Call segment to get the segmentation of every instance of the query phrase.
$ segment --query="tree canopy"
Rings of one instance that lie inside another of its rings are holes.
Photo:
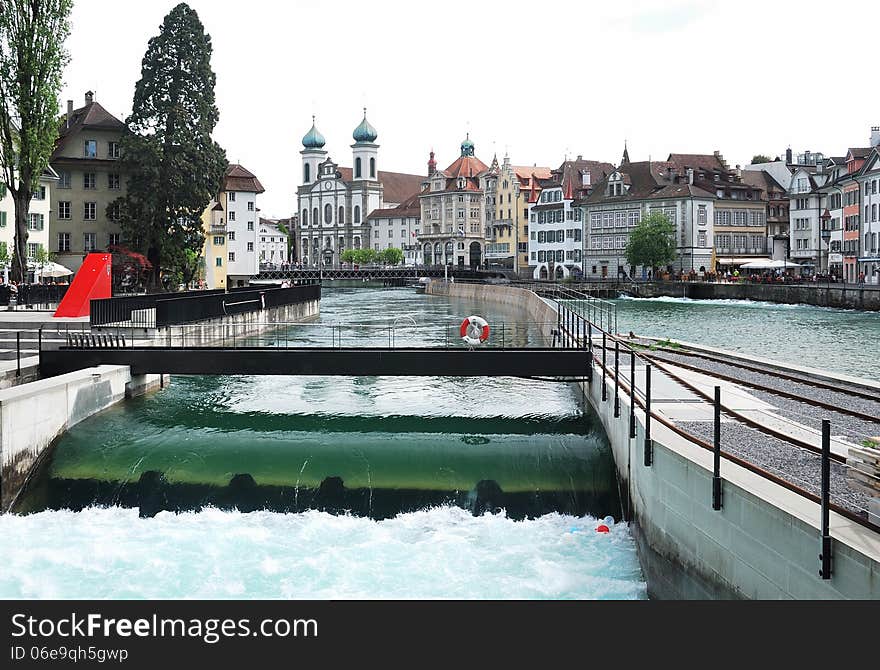
[[[675,238],[676,228],[665,215],[659,212],[654,212],[644,218],[632,232],[626,250],[627,262],[632,266],[638,266],[655,269],[666,266],[675,260],[677,251]]]
[[[208,204],[218,193],[228,165],[224,151],[211,137],[219,118],[214,91],[216,77],[211,67],[212,44],[196,12],[183,2],[166,16],[157,36],[150,40],[142,64],[142,75],[135,88],[132,115],[126,120],[130,131],[121,142],[122,166],[129,176],[127,195],[109,206],[119,205],[123,234],[130,248],[146,254],[154,270],[153,287],[159,286],[159,275],[163,271],[189,282],[197,270],[197,258],[204,244],[201,216]]]
[[[753,165],[767,163],[773,162],[772,161],[769,156],[758,154],[753,157],[751,163]]]
[[[39,179],[48,166],[59,131],[59,95],[64,67],[68,59],[64,44],[69,34],[69,16],[73,0],[4,0],[0,5],[0,179],[12,194],[15,209],[14,244],[12,259],[12,280],[21,281],[26,277],[27,242],[28,238],[27,219],[32,195],[39,185]]]

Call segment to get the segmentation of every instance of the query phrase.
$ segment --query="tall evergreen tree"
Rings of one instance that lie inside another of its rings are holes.
[[[157,36],[150,40],[142,65],[142,76],[135,89],[132,114],[126,121],[131,132],[121,142],[123,168],[129,173],[127,196],[119,200],[123,235],[132,249],[146,254],[154,270],[152,285],[158,287],[162,270],[187,277],[189,260],[200,252],[205,242],[200,215],[219,190],[228,163],[224,151],[211,137],[219,117],[214,91],[216,78],[210,64],[212,45],[196,12],[182,2],[166,16]]]
[[[69,33],[69,16],[73,0],[4,0],[0,5],[0,180],[8,189],[14,201],[15,221],[14,245],[12,257],[12,280],[23,281],[27,272],[28,214],[33,193],[39,186],[39,179],[48,166],[58,134],[59,91],[67,58],[64,43]]]

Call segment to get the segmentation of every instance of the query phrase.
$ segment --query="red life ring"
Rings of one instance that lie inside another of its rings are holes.
[[[471,346],[477,346],[484,343],[489,339],[490,333],[490,329],[489,325],[482,317],[476,316],[471,316],[463,321],[460,328],[460,334],[465,343]]]

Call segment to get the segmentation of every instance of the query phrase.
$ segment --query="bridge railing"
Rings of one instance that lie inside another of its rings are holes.
[[[649,356],[650,345],[635,345],[588,320],[582,311],[573,310],[564,299],[558,303],[559,330],[565,343],[578,342],[585,338],[585,346],[601,378],[596,380],[591,366],[589,384],[601,383],[601,402],[614,402],[614,418],[624,421],[621,397],[628,397],[630,439],[637,439],[636,407],[642,411],[644,417],[643,442],[638,446],[642,448],[644,468],[653,466],[652,423],[658,423],[700,448],[713,452],[715,461],[713,477],[712,503],[714,510],[721,510],[723,503],[723,481],[720,468],[721,459],[735,464],[783,488],[820,505],[823,518],[823,550],[827,557],[827,512],[832,511],[859,525],[880,533],[880,527],[871,521],[871,514],[853,493],[849,481],[864,478],[864,474],[841,458],[830,455],[830,429],[824,428],[821,460],[813,456],[818,466],[812,477],[801,469],[797,472],[784,472],[772,459],[772,448],[767,450],[767,462],[755,462],[755,456],[743,457],[743,451],[725,450],[721,436],[721,388],[717,386],[714,402],[714,436],[710,437],[678,424],[653,408],[652,380],[656,380],[657,373],[666,374]],[[833,459],[846,475],[838,478],[833,487],[828,473]],[[828,574],[824,565],[821,572]]]
[[[232,289],[228,292],[222,289],[166,294],[154,294],[138,296],[124,296],[91,301],[90,326],[94,328],[121,327],[144,329],[162,328],[250,312],[320,299],[321,286],[318,282],[304,280],[297,285],[289,288],[277,286],[247,287]]]

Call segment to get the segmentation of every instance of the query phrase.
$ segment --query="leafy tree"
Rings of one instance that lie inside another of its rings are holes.
[[[343,252],[340,257],[341,262],[346,263],[355,263],[355,250],[349,249]]]
[[[8,252],[8,247],[6,242],[0,242],[0,267],[6,267],[9,263],[11,259]]]
[[[33,192],[39,187],[39,178],[47,167],[58,135],[59,94],[63,69],[69,59],[63,45],[69,33],[69,16],[73,0],[4,0],[0,5],[0,178],[13,196],[15,217],[12,280],[23,281],[27,272],[27,217]]]
[[[49,255],[43,245],[39,244],[37,247],[36,252],[34,256],[34,260],[38,266],[43,267],[48,264],[50,260]]]
[[[395,266],[399,265],[403,262],[404,258],[403,252],[397,248],[384,249],[379,255],[381,262],[390,265]]]
[[[768,156],[759,154],[760,155],[755,155],[752,159],[751,164],[753,165],[772,162]]]
[[[675,227],[663,213],[655,212],[642,219],[641,223],[632,231],[626,250],[626,257],[629,265],[634,266],[650,267],[654,270],[672,263],[676,257]]]
[[[192,279],[198,267],[191,259],[199,254],[205,242],[200,215],[218,191],[228,165],[224,150],[210,137],[219,118],[214,91],[216,78],[211,66],[212,44],[196,12],[182,2],[165,17],[158,36],[151,39],[142,63],[142,76],[135,88],[132,115],[126,120],[130,131],[121,141],[122,167],[129,174],[127,195],[109,206],[108,213],[117,203],[120,207],[121,225],[125,238],[133,249],[145,253],[153,269],[152,286],[158,288],[163,269],[184,280]]]

